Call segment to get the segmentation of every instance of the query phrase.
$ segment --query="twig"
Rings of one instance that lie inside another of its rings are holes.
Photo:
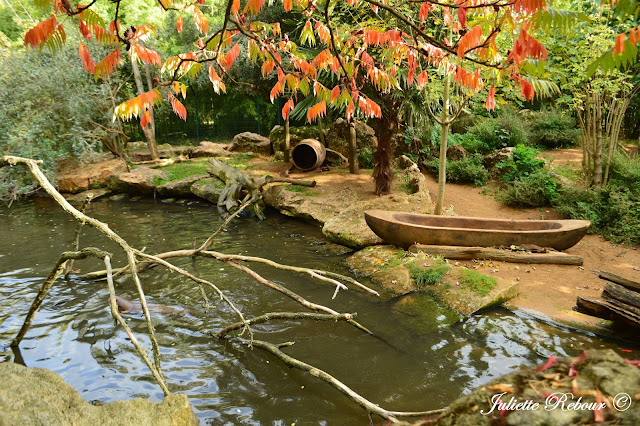
[[[81,222],[77,226],[75,234],[73,250],[78,251],[79,250],[80,238],[81,230],[85,223]],[[79,210],[83,214],[86,208],[93,198],[93,193],[89,193],[84,200]],[[65,268],[64,273],[67,279],[73,267],[74,259],[70,259]]]
[[[345,321],[353,318],[357,314],[341,314],[337,315],[325,314],[320,314],[304,312],[272,312],[253,318],[247,320],[247,323],[252,325],[278,319],[291,320],[303,319],[321,321]],[[230,332],[239,329],[245,325],[241,322],[237,322],[226,327],[220,331],[214,334],[215,337],[222,338]]]

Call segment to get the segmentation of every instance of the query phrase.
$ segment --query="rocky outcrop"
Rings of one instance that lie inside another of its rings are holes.
[[[327,146],[345,155],[347,154],[348,148],[347,144],[349,132],[349,124],[344,118],[338,118],[331,126],[326,135]],[[358,148],[369,147],[373,148],[377,147],[377,139],[374,129],[361,121],[354,121],[354,125],[356,132],[356,137]]]
[[[64,382],[60,376],[48,370],[36,368],[28,368],[17,364],[5,362],[0,364],[0,403],[0,423],[10,425],[19,424],[84,425],[189,425],[199,425],[199,421],[193,411],[186,396],[175,394],[167,396],[162,403],[154,403],[144,399],[137,399],[129,401],[119,401],[97,406],[88,403],[69,385]]]
[[[504,173],[505,169],[501,169],[495,166],[501,162],[513,157],[513,147],[508,147],[498,150],[494,151],[488,154],[483,158],[482,162],[484,166],[489,172],[491,178],[496,179],[501,178]]]
[[[469,154],[465,148],[461,145],[451,145],[447,147],[447,151],[446,156],[448,160],[460,160],[465,158],[469,156]]]
[[[333,195],[328,199],[305,195],[301,193],[290,191],[288,185],[273,185],[264,192],[264,200],[266,204],[278,210],[283,214],[304,219],[320,225],[322,225],[355,200],[357,200],[357,195],[354,190],[350,188],[346,188]]]
[[[112,190],[116,192],[135,194],[153,194],[156,188],[155,181],[158,180],[168,179],[168,175],[166,172],[142,166],[140,166],[128,172],[110,176],[106,182],[107,186]]]
[[[173,146],[169,144],[158,145],[159,158],[167,158],[179,156],[189,156],[194,147],[192,146]],[[138,147],[142,145],[135,145],[129,142],[128,146],[129,150],[129,156],[132,162],[148,161],[152,160],[150,150],[145,148],[131,150],[132,147]],[[145,142],[142,146],[146,146]]]
[[[192,175],[176,181],[172,181],[158,187],[157,191],[160,196],[167,197],[189,197],[192,195],[191,188],[194,183],[201,180],[209,177],[209,174],[199,174],[197,175]]]
[[[220,196],[225,187],[225,183],[216,177],[210,176],[208,177],[197,181],[192,184],[190,188],[191,193],[195,195],[200,198],[204,199],[213,203],[217,203]]]
[[[123,173],[127,171],[127,164],[118,158],[98,163],[82,165],[76,163],[70,160],[65,162],[60,163],[56,177],[56,181],[57,187],[60,192],[71,193],[78,193],[96,187],[104,186],[106,182],[111,176]]]
[[[440,303],[461,315],[469,315],[482,309],[497,305],[509,300],[518,294],[518,284],[507,280],[473,271],[473,280],[468,278],[469,270],[456,263],[445,265],[438,282],[430,281],[429,275],[436,272],[428,269],[442,263],[423,253],[411,255],[399,248],[387,245],[377,245],[360,250],[347,259],[347,263],[358,276],[370,278],[372,282],[379,285],[384,298],[388,299],[418,291],[427,293],[436,298]]]
[[[547,368],[529,367],[500,377],[462,397],[452,402],[444,413],[433,419],[433,424],[444,425],[542,425],[601,424],[640,425],[640,412],[637,408],[637,396],[640,392],[640,370],[637,366],[629,364],[619,355],[611,349],[606,350],[587,350],[577,358],[567,357],[558,359]],[[506,406],[516,407],[517,403],[528,403],[530,407],[537,403],[537,409],[492,409],[497,394]],[[597,403],[599,399],[607,405],[602,410],[603,420],[597,422],[593,405]]]
[[[206,141],[202,141],[199,146],[194,148],[190,153],[191,158],[210,157],[227,157],[231,155],[230,150],[228,152],[229,144],[215,143]]]
[[[398,160],[397,163],[401,170],[401,171],[397,179],[406,181],[411,193],[423,193],[428,195],[429,191],[426,184],[426,180],[419,168],[417,164],[413,162],[410,158],[403,154]]]
[[[229,150],[233,152],[252,152],[258,154],[271,155],[272,151],[271,145],[271,141],[267,138],[255,133],[249,132],[243,132],[235,136]]]
[[[431,212],[431,199],[428,192],[420,192],[410,195],[403,193],[393,194],[363,201],[342,203],[342,210],[324,223],[323,234],[334,242],[353,248],[359,248],[382,243],[381,239],[366,225],[363,211],[371,209],[393,210],[422,213]]]

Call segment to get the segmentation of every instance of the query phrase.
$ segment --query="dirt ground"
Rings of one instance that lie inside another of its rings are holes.
[[[632,279],[640,280],[640,248],[615,245],[596,235],[588,235],[580,242],[565,252],[569,254],[583,256],[584,266],[542,265],[532,265],[501,262],[482,262],[460,261],[464,266],[477,267],[479,271],[507,279],[520,281],[520,295],[507,305],[546,316],[554,320],[580,327],[598,328],[606,324],[602,320],[572,311],[577,296],[599,298],[605,282],[597,277],[595,271],[604,270]],[[539,209],[514,209],[502,206],[495,198],[491,187],[475,187],[448,183],[446,187],[445,206],[451,207],[456,214],[462,216],[526,219],[560,219],[560,215],[551,208]],[[355,190],[361,200],[375,197],[371,170],[362,170],[359,175],[351,175],[343,168],[322,172],[317,170],[305,173],[294,173],[289,177],[306,180],[313,179],[318,182],[317,191],[319,197],[328,196],[344,187],[349,186]],[[581,148],[550,151],[542,154],[552,159],[555,166],[580,168],[582,156]],[[285,164],[255,159],[253,164],[277,176],[286,170]],[[434,200],[437,188],[437,178],[425,174],[428,188]],[[401,191],[396,182],[394,191]]]

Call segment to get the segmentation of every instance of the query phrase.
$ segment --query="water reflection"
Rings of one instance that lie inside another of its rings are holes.
[[[347,324],[296,321],[255,325],[256,337],[272,342],[296,341],[285,352],[331,373],[370,400],[392,410],[421,410],[439,408],[472,388],[525,365],[538,364],[550,355],[578,355],[586,346],[618,347],[589,334],[547,325],[527,315],[499,309],[459,321],[425,298],[384,302],[353,289],[331,300],[333,289],[304,275],[282,272],[257,264],[254,269],[309,299],[343,312],[358,312],[357,320],[381,336],[377,339],[362,333]],[[211,297],[216,306],[206,313],[199,289],[188,280],[158,267],[144,274],[143,285],[152,302],[189,308],[193,313],[184,315],[153,314],[167,381],[173,391],[187,394],[203,423],[362,424],[368,420],[365,413],[332,388],[296,370],[289,369],[271,355],[257,349],[252,350],[213,338],[210,334],[236,319],[229,307]],[[48,368],[58,373],[88,400],[108,401],[138,397],[162,400],[162,394],[125,336],[108,313],[106,283],[61,279],[57,281],[20,348],[20,354],[27,366]],[[53,205],[28,203],[0,209],[0,228],[12,237],[0,240],[0,361],[19,359],[7,346],[20,326],[34,295],[62,250],[69,249],[76,224]],[[175,206],[149,203],[94,203],[88,213],[106,222],[133,245],[154,252],[192,246],[194,235],[200,244],[219,224],[215,208]],[[329,255],[318,242],[324,239],[318,228],[272,215],[264,223],[242,218],[221,235],[213,250],[260,256],[280,262],[346,272],[339,255]],[[302,311],[296,303],[264,287],[222,263],[204,259],[176,259],[175,263],[217,284],[248,317],[276,310]],[[84,229],[81,244],[104,248],[115,254],[114,265],[125,263],[117,247],[93,230]],[[127,321],[145,347],[150,347],[141,315],[128,315]],[[129,278],[116,283],[118,293],[133,299],[137,293]],[[81,273],[102,267],[97,260],[75,262]]]

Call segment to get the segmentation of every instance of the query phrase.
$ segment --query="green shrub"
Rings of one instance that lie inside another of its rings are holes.
[[[433,266],[425,267],[419,266],[412,262],[406,264],[409,269],[411,278],[420,286],[429,285],[438,285],[441,281],[445,274],[451,270],[451,268],[443,259],[435,259]]]
[[[482,145],[484,152],[527,143],[528,139],[528,133],[525,127],[525,124],[521,117],[514,112],[505,111],[496,118],[489,118],[479,119],[474,126],[469,129],[469,133],[475,137]]]
[[[539,146],[550,149],[575,146],[578,141],[578,136],[580,132],[576,127],[576,122],[574,118],[569,115],[562,113],[560,110],[554,109],[553,110],[541,111],[535,114],[531,122],[530,130],[532,143]]]
[[[512,157],[507,160],[501,162],[496,165],[498,168],[507,169],[503,177],[503,181],[508,182],[514,181],[518,179],[524,178],[540,170],[544,167],[544,160],[538,159],[537,156],[539,151],[531,147],[520,144],[513,149]]]
[[[460,273],[460,283],[464,288],[468,288],[481,296],[485,296],[490,293],[497,284],[497,278],[495,277],[489,276],[474,270],[468,269],[462,269]]]
[[[358,163],[359,167],[365,169],[373,169],[375,165],[374,154],[375,152],[373,148],[369,146],[365,146],[358,150],[358,156],[357,154]]]
[[[498,194],[498,198],[503,204],[514,207],[540,207],[552,205],[558,197],[556,182],[543,170],[539,170],[531,174],[518,178],[513,181],[508,183],[506,188]]]
[[[480,186],[485,185],[489,177],[489,173],[482,163],[482,157],[479,155],[474,155],[458,160],[446,160],[446,178],[448,182],[463,184],[471,184],[475,186]],[[429,163],[429,167],[437,174],[439,173],[439,160],[436,158]]]
[[[613,183],[628,187],[635,195],[640,195],[640,156],[630,156],[621,152],[616,152],[611,160],[609,175],[609,180]]]
[[[622,186],[615,182],[599,191],[590,189],[586,190],[572,189],[564,190],[556,202],[555,207],[557,211],[569,218],[588,220],[592,223],[589,233],[597,233],[616,243],[632,244],[636,245],[640,244],[640,194],[632,192],[628,187]]]

